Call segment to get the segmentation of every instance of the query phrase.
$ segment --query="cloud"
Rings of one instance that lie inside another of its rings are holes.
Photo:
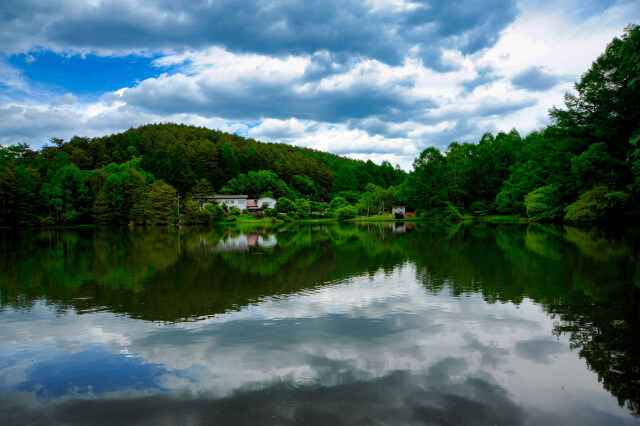
[[[408,169],[414,156],[429,145],[443,148],[453,140],[476,142],[485,131],[507,131],[515,127],[523,134],[540,127],[552,105],[563,105],[562,91],[571,89],[568,81],[583,72],[632,16],[640,16],[640,6],[632,2],[532,2],[528,0],[456,1],[451,2],[386,0],[304,2],[251,0],[240,6],[234,1],[176,3],[165,0],[151,4],[115,0],[96,2],[73,0],[54,3],[42,0],[9,0],[0,6],[0,49],[6,55],[21,52],[19,62],[0,56],[0,115],[4,121],[0,125],[0,143],[23,141],[38,144],[52,136],[67,138],[74,135],[100,136],[151,122],[173,121],[235,131],[259,139],[307,146],[359,158],[387,159]],[[98,79],[74,86],[71,78],[61,81],[48,72],[49,81],[30,81],[26,69],[51,56],[74,60],[50,62],[118,69],[120,78]],[[26,64],[30,54],[37,63]]]
[[[91,3],[75,0],[55,4],[44,0],[11,0],[3,5],[0,22],[0,43],[5,53],[27,52],[37,47],[46,49],[99,52],[106,54],[122,54],[126,52],[195,49],[220,46],[234,52],[255,53],[279,56],[294,55],[312,55],[322,50],[349,57],[371,58],[390,64],[400,64],[406,56],[417,55],[425,60],[425,65],[437,69],[441,66],[438,53],[441,48],[457,49],[466,54],[471,54],[490,46],[497,40],[501,30],[515,19],[517,12],[514,0],[491,0],[488,5],[466,0],[445,2],[424,0],[408,4],[372,6],[370,2],[362,0],[347,0],[276,1],[250,0],[239,4],[233,0],[179,3],[166,0],[152,4],[133,3],[122,0]]]
[[[501,78],[495,74],[494,70],[490,67],[482,67],[477,70],[477,76],[470,80],[466,80],[461,82],[460,84],[466,92],[472,92],[477,87],[489,84]]]
[[[523,89],[530,91],[545,91],[554,87],[564,80],[563,78],[557,75],[547,72],[539,66],[533,66],[521,71],[511,78],[511,82],[516,88]]]
[[[55,99],[54,100],[51,104],[53,106],[73,105],[76,104],[77,100],[78,100],[76,96],[71,93],[66,93],[66,94]]]
[[[480,354],[482,365],[494,368],[497,368],[501,363],[505,362],[506,357],[510,354],[510,351],[506,349],[498,347],[495,344],[487,345],[482,344],[479,340],[470,333],[466,333],[463,337],[467,345],[466,347],[471,350],[476,351]]]
[[[559,354],[567,351],[567,347],[561,342],[544,338],[535,338],[537,339],[524,340],[516,342],[515,347],[515,353],[520,357],[538,364],[547,364],[551,363],[555,356]]]
[[[117,423],[204,423],[261,424],[266,419],[275,424],[368,424],[380,422],[387,423],[428,423],[443,419],[456,424],[522,424],[525,410],[509,398],[506,390],[481,378],[467,377],[460,379],[459,374],[467,367],[463,359],[445,358],[433,364],[424,374],[413,374],[403,371],[395,371],[373,379],[362,372],[330,359],[316,359],[315,366],[325,366],[325,375],[319,383],[333,383],[327,386],[301,383],[283,379],[262,385],[252,383],[238,389],[230,396],[219,398],[205,394],[172,394],[148,395],[117,392],[102,398],[76,398],[25,410],[24,401],[29,399],[29,394],[15,393],[0,396],[0,402],[11,405],[13,409],[2,414],[6,423],[21,422],[38,423],[43,422],[66,423],[100,422],[106,420]],[[342,367],[342,371],[336,371],[336,364]]]

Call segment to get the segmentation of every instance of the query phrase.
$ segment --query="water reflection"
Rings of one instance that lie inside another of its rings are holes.
[[[639,411],[640,369],[638,342],[640,279],[637,230],[610,231],[534,225],[432,224],[428,226],[376,224],[354,226],[289,224],[275,227],[207,227],[62,230],[3,232],[0,272],[0,419],[17,423],[51,420],[58,422],[170,422],[265,423],[362,423],[557,424],[630,422]]]

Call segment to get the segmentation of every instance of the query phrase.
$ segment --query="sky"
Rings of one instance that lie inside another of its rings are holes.
[[[380,163],[383,159],[409,170],[415,156],[431,145],[443,150],[451,142],[477,142],[483,133],[516,129],[523,135],[549,124],[548,109],[563,104],[563,97],[614,37],[620,36],[626,24],[640,22],[640,1],[572,0],[550,1],[519,0],[453,1],[419,0],[200,0],[191,2],[126,0],[3,0],[0,4],[0,145],[25,142],[37,149],[52,137],[101,136],[149,123],[171,122],[191,124],[235,133],[263,141],[284,142]]]

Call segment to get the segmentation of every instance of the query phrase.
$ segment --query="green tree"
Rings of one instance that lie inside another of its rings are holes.
[[[357,177],[352,166],[344,164],[346,165],[342,165],[336,174],[333,183],[333,192],[350,191],[354,191],[358,190],[358,182]]]
[[[151,184],[145,192],[140,205],[137,209],[139,213],[139,219],[149,224],[164,224],[168,223],[171,217],[175,215],[177,207],[177,191],[171,186],[160,179]]]
[[[108,198],[103,190],[101,190],[95,198],[91,210],[91,215],[96,223],[108,223],[111,218],[111,206]]]
[[[310,205],[309,200],[301,198],[295,200],[294,205],[294,209],[297,215],[301,217],[309,217],[310,213]]]
[[[341,197],[334,197],[329,204],[329,210],[331,211],[335,211],[338,209],[349,205],[348,201],[345,198]]]
[[[290,199],[283,197],[279,198],[278,197],[275,207],[278,213],[290,213],[294,211],[294,204]]]
[[[0,176],[0,223],[8,224],[13,221],[15,199],[16,197],[16,181],[14,172],[15,168],[13,164],[7,164],[2,170]]]

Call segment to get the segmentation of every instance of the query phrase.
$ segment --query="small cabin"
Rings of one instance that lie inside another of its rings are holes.
[[[404,215],[406,212],[406,206],[392,206],[392,214],[400,214]]]

